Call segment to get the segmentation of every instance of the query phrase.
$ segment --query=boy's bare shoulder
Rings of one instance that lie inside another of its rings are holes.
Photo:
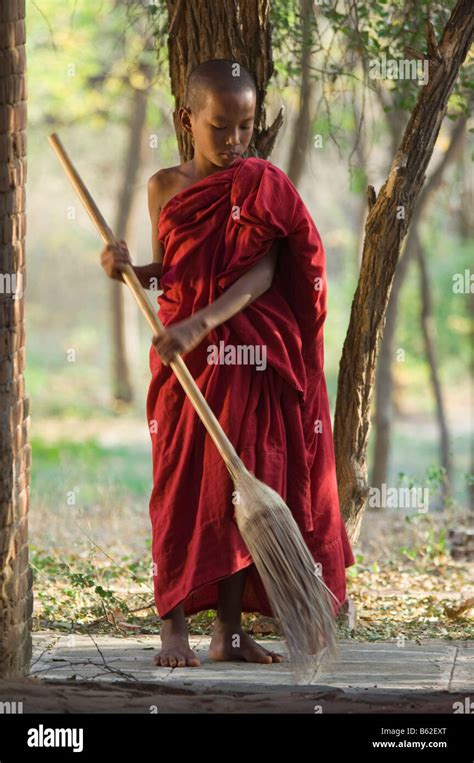
[[[172,183],[174,175],[173,171],[174,167],[162,168],[149,177],[148,182],[148,192],[156,201],[161,201],[163,195]]]
[[[184,164],[161,169],[154,173],[148,180],[148,189],[149,195],[161,208],[166,203],[168,199],[184,187],[189,183],[186,173],[186,169],[188,162]]]

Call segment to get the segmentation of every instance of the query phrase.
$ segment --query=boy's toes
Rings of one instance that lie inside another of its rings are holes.
[[[284,659],[283,655],[267,649],[265,649],[265,654],[270,656],[272,658],[272,662],[282,662],[285,660]]]
[[[250,662],[255,662],[264,664],[268,664],[272,662],[270,654],[256,644],[253,644],[252,646],[244,651],[243,654],[244,659]]]
[[[167,656],[161,655],[154,657],[154,664],[159,667],[168,667],[172,668],[190,666],[197,667],[201,664],[192,651],[188,656],[178,655]]]

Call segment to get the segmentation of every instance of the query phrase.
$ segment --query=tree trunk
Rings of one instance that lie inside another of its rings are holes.
[[[211,58],[226,58],[241,63],[254,75],[257,88],[257,103],[254,135],[247,154],[268,158],[283,120],[281,108],[273,123],[267,128],[264,101],[267,85],[273,71],[271,52],[271,36],[269,18],[269,0],[221,0],[217,3],[213,0],[167,0],[169,19],[168,41],[171,88],[175,101],[174,121],[181,161],[192,159],[193,151],[190,136],[180,128],[177,116],[180,106],[186,106],[184,101],[187,75],[200,63]]]
[[[128,145],[125,160],[125,167],[122,176],[122,184],[119,191],[115,224],[113,229],[117,238],[127,240],[130,232],[135,191],[143,158],[143,133],[146,122],[147,104],[149,93],[149,88],[141,89],[134,88],[131,103],[131,117],[129,123]],[[122,283],[113,280],[110,284],[110,305],[112,345],[112,382],[113,398],[117,401],[128,403],[133,401],[133,388],[130,375],[130,367],[127,349],[127,325],[125,319],[125,303],[126,295]],[[147,79],[151,80],[151,71]]]
[[[467,140],[464,145],[464,154],[460,158],[461,191],[459,199],[459,207],[457,213],[457,220],[459,235],[466,242],[474,236],[474,217],[472,213],[472,202],[474,187],[474,178],[471,165],[470,147]],[[473,386],[474,380],[474,300],[471,294],[467,294],[464,302],[469,329],[468,342],[471,349],[470,359],[471,399],[473,399],[474,391]],[[468,527],[474,526],[474,479],[471,478],[467,486],[467,507],[466,520]],[[474,442],[471,436],[470,447],[470,474],[474,475]]]
[[[314,100],[316,85],[315,78],[310,76],[312,33],[313,5],[312,0],[301,0],[302,38],[301,67],[301,78],[299,104],[299,109],[293,130],[293,139],[290,152],[287,174],[295,186],[298,186],[307,163],[307,154],[311,140],[311,104]]]
[[[393,415],[393,377],[392,366],[394,354],[393,344],[395,335],[400,293],[410,264],[415,254],[414,240],[418,235],[418,227],[434,194],[440,187],[447,167],[458,155],[462,148],[467,118],[463,116],[458,119],[453,130],[448,148],[429,178],[416,206],[411,227],[403,253],[397,265],[389,300],[386,317],[386,322],[377,366],[375,419],[375,438],[374,457],[371,484],[377,488],[387,482],[392,419]]]
[[[371,485],[375,487],[379,487],[388,480],[388,470],[391,429],[391,424],[393,416],[393,392],[394,382],[392,372],[393,350],[393,344],[395,333],[399,294],[410,263],[410,258],[405,247],[405,252],[398,262],[387,308],[385,327],[376,368],[374,431],[374,458]],[[394,107],[382,86],[375,88],[382,107],[389,107],[391,111],[385,112],[391,138],[392,155],[395,155],[401,140],[406,121],[404,112]],[[420,208],[424,193],[423,193],[418,204]]]
[[[442,496],[443,502],[450,493],[450,485],[452,478],[452,474],[448,427],[442,390],[438,369],[438,364],[435,347],[435,338],[431,292],[428,273],[423,248],[418,232],[416,230],[414,244],[415,254],[418,260],[420,276],[421,304],[420,318],[422,331],[436,405],[437,416],[440,434],[440,454],[441,462],[446,471],[446,477],[442,485]]]
[[[401,247],[411,221],[415,203],[425,178],[425,172],[446,111],[448,100],[472,40],[474,31],[474,17],[470,0],[458,0],[444,31],[438,47],[434,42],[434,33],[431,26],[428,38],[429,81],[422,89],[405,131],[400,147],[395,156],[387,179],[376,199],[374,191],[366,226],[361,272],[352,306],[351,315],[340,364],[334,428],[335,450],[341,508],[350,539],[354,543],[358,537],[368,490],[366,456],[376,358],[383,329],[388,300]]]
[[[0,6],[0,134],[0,214],[2,218],[0,248],[1,289],[0,294],[0,421],[1,453],[0,508],[0,678],[17,677],[28,673],[31,657],[32,572],[28,562],[28,547],[27,542],[31,449],[28,442],[29,424],[29,398],[25,393],[24,371],[25,353],[25,332],[23,291],[25,287],[25,190],[26,168],[25,147],[26,105],[25,0],[4,0]]]
[[[472,213],[472,202],[474,186],[474,179],[471,166],[471,159],[469,146],[466,141],[465,148],[465,155],[461,159],[461,169],[462,187],[458,216],[458,227],[459,233],[463,240],[469,240],[474,234],[474,217]],[[474,381],[474,300],[468,293],[464,302],[469,329],[468,340],[471,351],[470,363],[471,383],[471,401],[474,393],[472,386]],[[474,479],[470,479],[467,487],[468,495],[467,522],[469,527],[474,526]],[[474,475],[474,442],[471,436],[470,451],[470,474]]]
[[[474,475],[474,444],[471,431],[470,450],[470,471],[471,477],[468,486],[468,515],[469,525],[472,529],[474,525],[474,478],[471,476]],[[471,297],[466,299],[466,307],[470,328],[469,337],[471,352],[471,361],[470,365],[471,377],[471,401],[473,392],[474,378],[474,301]]]

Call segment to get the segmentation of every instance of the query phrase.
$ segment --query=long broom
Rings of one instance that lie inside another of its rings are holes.
[[[236,493],[235,512],[236,523],[259,573],[274,614],[279,621],[288,645],[290,668],[299,683],[314,677],[323,660],[338,657],[334,614],[330,597],[337,599],[324,582],[291,512],[277,492],[259,480],[245,467],[206,401],[180,355],[176,354],[169,364],[218,449],[233,481]],[[53,132],[48,139],[105,244],[115,244],[116,240],[68,155],[57,134]],[[127,264],[121,273],[155,335],[160,336],[166,329],[158,318],[132,267]]]

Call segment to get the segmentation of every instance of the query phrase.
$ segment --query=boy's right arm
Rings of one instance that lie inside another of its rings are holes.
[[[162,271],[163,247],[158,238],[158,225],[161,206],[162,181],[160,171],[149,178],[147,187],[148,193],[148,206],[152,230],[152,242],[153,262],[148,265],[141,266],[133,265],[126,242],[122,240],[116,244],[110,244],[105,246],[101,253],[101,263],[107,275],[114,280],[124,281],[121,272],[127,262],[131,265],[141,284],[146,289],[151,289],[155,290],[159,288],[159,280]]]
[[[162,203],[162,197],[164,185],[163,174],[159,171],[149,178],[147,186],[148,196],[148,207],[151,224],[152,236],[152,244],[153,262],[161,265],[163,258],[164,251],[161,243],[158,238],[158,226]]]

